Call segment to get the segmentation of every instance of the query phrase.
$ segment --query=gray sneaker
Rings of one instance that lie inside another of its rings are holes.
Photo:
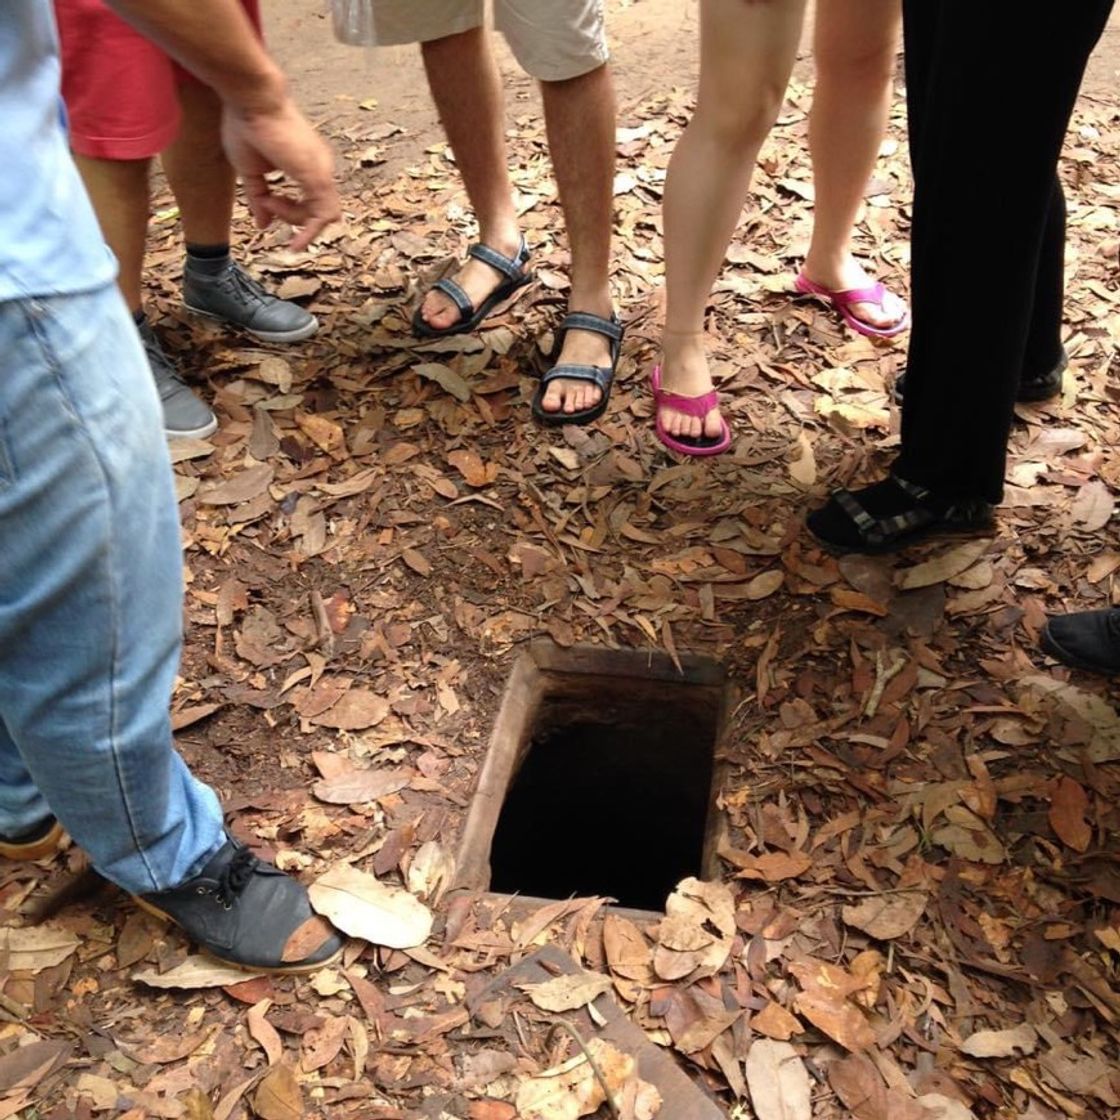
[[[269,293],[238,264],[231,262],[216,272],[209,272],[188,260],[184,267],[183,304],[191,311],[241,327],[263,341],[282,343],[299,341],[308,338],[318,330],[319,324],[315,316],[296,303],[285,301]]]
[[[211,410],[186,384],[164,351],[150,323],[146,320],[137,325],[161,402],[165,433],[170,438],[206,438],[218,428],[217,418]]]

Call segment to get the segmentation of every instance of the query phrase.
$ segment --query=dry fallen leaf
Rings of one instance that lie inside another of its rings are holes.
[[[598,973],[586,971],[557,976],[545,982],[517,984],[518,988],[526,993],[535,1006],[543,1010],[557,1013],[576,1009],[592,1002],[613,986],[610,977]]]
[[[1089,808],[1089,799],[1082,786],[1072,778],[1064,775],[1058,783],[1051,797],[1049,821],[1054,831],[1063,842],[1078,852],[1087,852],[1092,839],[1092,830],[1086,819]]]
[[[691,878],[683,881],[669,898],[666,905],[666,916],[658,928],[658,946],[654,955],[654,966],[658,976],[666,980],[676,980],[695,973],[697,978],[717,973],[728,958],[736,931],[734,898],[729,887],[722,883],[706,882]]]
[[[905,892],[868,898],[856,906],[843,906],[842,913],[844,922],[882,941],[903,936],[914,928],[924,912],[928,897],[922,892]]]
[[[283,1045],[278,1033],[266,1017],[268,1011],[272,1004],[272,1000],[266,998],[251,1007],[247,1013],[246,1024],[250,1035],[264,1050],[269,1066],[275,1066],[283,1057]]]
[[[46,925],[18,928],[0,927],[0,957],[12,971],[30,972],[34,973],[59,964],[73,953],[80,943],[78,937],[71,932]]]
[[[566,1063],[524,1081],[518,1089],[516,1108],[519,1120],[574,1120],[594,1114],[607,1098],[586,1057],[581,1053]],[[592,1038],[587,1045],[614,1099],[618,1100],[627,1082],[634,1078],[636,1064],[634,1058],[599,1038]]]
[[[259,1083],[252,1098],[253,1110],[263,1120],[301,1120],[303,1113],[303,1104],[301,1091],[294,1071],[287,1063],[272,1066]]]
[[[913,567],[898,572],[895,578],[895,585],[902,590],[913,590],[944,582],[966,571],[987,551],[991,544],[990,540],[985,539],[965,542]]]
[[[972,1057],[985,1058],[1028,1056],[1034,1053],[1038,1043],[1038,1036],[1034,1028],[1027,1023],[1018,1027],[1000,1030],[982,1030],[974,1033],[962,1042],[960,1048],[962,1052]]]
[[[167,972],[161,973],[154,969],[133,973],[133,980],[151,987],[189,990],[224,986],[236,984],[247,979],[244,971],[205,956],[194,956],[187,959]]]
[[[314,717],[311,722],[319,726],[348,731],[365,730],[378,724],[389,714],[390,708],[389,700],[367,689],[349,689],[337,702],[324,712]]]
[[[652,982],[652,950],[639,928],[631,921],[614,914],[608,914],[604,920],[603,931],[604,950],[610,970],[619,976],[635,982]]]
[[[809,854],[801,851],[786,852],[780,851],[771,852],[758,856],[727,851],[721,854],[739,868],[738,878],[761,880],[772,883],[799,877],[813,866],[813,859]]]
[[[432,914],[424,904],[403,889],[384,884],[372,876],[340,862],[314,882],[308,890],[312,906],[342,931],[351,936],[359,937],[373,944],[399,949],[413,948],[424,944],[430,935],[433,921]]]
[[[758,1120],[812,1120],[811,1089],[808,1072],[793,1046],[788,1043],[764,1038],[753,1041],[747,1054],[745,1068],[753,1108]]]
[[[763,1009],[752,1016],[750,1022],[751,1028],[766,1037],[787,1042],[792,1036],[803,1032],[804,1028],[798,1019],[782,1006],[770,1000]]]

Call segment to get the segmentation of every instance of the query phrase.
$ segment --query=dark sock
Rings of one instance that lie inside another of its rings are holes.
[[[45,837],[55,825],[55,817],[48,816],[39,823],[22,832],[12,835],[5,835],[1,838],[9,843],[33,843]]]
[[[217,275],[230,265],[230,246],[227,242],[222,244],[204,245],[192,243],[187,243],[186,248],[188,263],[193,271],[211,275]]]

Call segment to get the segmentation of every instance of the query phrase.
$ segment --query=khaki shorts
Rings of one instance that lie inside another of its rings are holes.
[[[497,30],[502,32],[519,64],[531,76],[542,81],[564,81],[584,75],[604,64],[609,56],[605,33],[603,0],[494,0],[494,20]],[[378,45],[391,45],[431,41],[482,26],[485,20],[485,0],[373,0],[372,4]]]

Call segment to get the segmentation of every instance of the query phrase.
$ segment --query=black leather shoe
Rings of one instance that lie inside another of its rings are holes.
[[[48,816],[36,826],[17,835],[8,835],[0,834],[0,856],[10,859],[30,861],[40,859],[54,854],[59,849],[65,832],[53,816]]]
[[[1053,657],[1067,665],[1092,672],[1110,675],[1120,674],[1120,608],[1108,608],[1051,617],[1042,632],[1041,643],[1044,650]]]
[[[231,838],[196,876],[176,888],[135,897],[141,907],[178,924],[205,952],[225,962],[247,970],[282,973],[310,972],[334,962],[340,954],[345,941],[324,918],[314,915],[304,886],[272,865],[261,860]]]
[[[1017,403],[1038,403],[1055,398],[1061,393],[1064,373],[1068,366],[1069,360],[1067,352],[1063,349],[1058,363],[1050,370],[1040,375],[1023,379],[1020,383],[1016,397]],[[893,388],[895,402],[901,404],[904,398],[905,386],[905,371],[896,378]]]

